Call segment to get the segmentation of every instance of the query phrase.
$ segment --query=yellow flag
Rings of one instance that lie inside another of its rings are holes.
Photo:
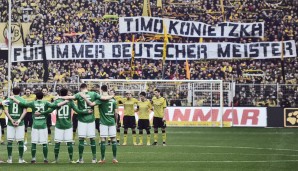
[[[132,46],[131,59],[131,67],[132,71],[135,71],[134,70],[134,63],[135,51],[134,46],[135,38],[133,34],[132,36]],[[131,75],[133,75],[133,72],[132,73],[131,71]]]
[[[188,61],[187,58],[185,63],[186,67],[185,65],[186,74],[186,79],[190,80],[190,70]]]
[[[203,41],[203,37],[200,37],[200,38],[199,42],[202,43]]]
[[[163,52],[163,64],[165,62],[166,58],[166,57],[167,51],[166,53],[167,47],[166,49],[167,44],[169,41],[167,31],[167,29],[165,25],[165,23],[163,20],[163,27],[164,33],[164,37]]]

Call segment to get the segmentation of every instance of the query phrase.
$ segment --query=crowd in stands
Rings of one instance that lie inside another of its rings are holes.
[[[121,0],[117,1],[91,0],[51,0],[46,1],[34,0],[14,0],[13,4],[12,17],[15,22],[32,22],[29,34],[24,36],[26,45],[35,45],[43,43],[43,35],[45,44],[74,43],[105,42],[128,42],[132,40],[132,34],[120,34],[118,30],[119,25],[117,17],[124,16],[141,16],[143,12],[143,0]],[[240,22],[265,22],[265,35],[264,39],[256,38],[238,38],[234,39],[220,38],[204,38],[202,42],[236,42],[241,43],[267,41],[276,41],[295,40],[298,47],[298,7],[295,1],[289,0],[223,0],[225,12],[223,16],[220,0],[164,0],[161,8],[160,1],[150,0],[150,15],[156,17],[164,17],[192,21],[198,21],[213,25],[223,21]],[[298,106],[298,87],[294,85],[298,83],[298,58],[284,58],[285,71],[285,81],[283,80],[282,63],[281,59],[251,60],[211,60],[189,61],[191,79],[210,80],[221,79],[227,82],[236,81],[239,85],[234,101],[234,105],[268,105],[268,101],[274,101],[275,105],[285,105]],[[69,83],[75,83],[80,79],[92,78],[103,79],[186,79],[185,61],[167,61],[163,68],[162,61],[139,59],[132,65],[128,60],[74,61],[48,61],[49,67],[49,77],[48,82]],[[15,63],[12,69],[12,82],[26,83],[33,82],[42,82],[44,71],[42,62],[26,62],[24,63]],[[0,0],[0,22],[7,22],[7,0]],[[7,62],[2,60],[0,64],[0,82],[7,83]],[[200,42],[198,38],[191,38],[173,37],[169,42],[178,43]],[[145,34],[135,34],[137,41],[164,41]],[[263,87],[250,86],[253,84],[271,84]],[[286,84],[294,84],[281,89],[278,84]],[[255,73],[262,75],[250,76]]]

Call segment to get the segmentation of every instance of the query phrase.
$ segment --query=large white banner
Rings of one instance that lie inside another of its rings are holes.
[[[238,58],[242,59],[249,58],[263,59],[276,58],[281,58],[282,54],[282,42],[284,49],[283,53],[284,57],[296,57],[296,50],[295,41],[275,42],[259,42],[243,44],[239,43],[229,43],[225,42],[211,43],[168,43],[166,46],[166,60],[189,60],[212,59],[233,59]],[[73,44],[64,44],[46,45],[46,60],[79,60],[84,59],[88,60],[111,59],[130,59],[132,56],[132,46],[134,46],[135,52],[135,58],[151,59],[158,60],[162,59],[163,53],[163,43],[141,42],[133,43],[130,42],[126,43],[87,43],[81,44],[77,43]],[[14,46],[12,50],[13,62],[34,61],[42,60],[42,46],[34,46],[20,47]]]
[[[218,24],[214,26],[206,24],[206,23],[191,21],[186,21],[170,19],[166,18],[146,17],[139,16],[137,17],[119,17],[119,32],[122,33],[141,33],[164,34],[165,29],[167,34],[186,37],[202,37],[225,38],[252,37],[264,37],[264,22],[244,23],[225,22]]]

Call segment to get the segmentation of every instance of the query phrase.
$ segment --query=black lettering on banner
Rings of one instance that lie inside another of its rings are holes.
[[[60,58],[68,58],[68,45],[65,45],[63,52],[64,53],[62,53],[60,48],[59,45],[56,46],[57,56],[56,55],[57,59]]]
[[[55,57],[55,45],[51,45],[52,52],[51,50],[52,54],[52,56],[51,56],[53,60]]]
[[[212,36],[215,37],[216,35],[215,31],[215,27],[209,26],[208,27],[208,36]]]
[[[229,36],[234,37],[238,37],[238,33],[234,33],[237,28],[238,24],[233,23],[229,23],[229,27],[233,27],[232,28],[230,31]]]
[[[167,44],[166,57],[170,59],[173,59],[174,57],[175,56],[171,53],[169,53],[173,51],[169,48],[174,48],[174,44]]]
[[[144,32],[149,31],[150,31],[151,33],[152,29],[153,18],[150,18],[148,22],[147,21],[147,25],[144,17],[141,17],[141,31],[146,31]]]
[[[126,22],[127,26],[128,27],[126,27],[128,32],[131,31],[130,25],[131,26],[130,24],[133,20],[133,18],[124,18],[124,22]],[[138,27],[137,24],[136,27]]]
[[[202,35],[205,36],[206,36],[206,31],[207,25],[205,23],[203,26],[203,31]]]
[[[294,52],[293,51],[292,43],[290,42],[284,42],[285,45],[284,52],[285,50],[284,55],[290,54],[288,55],[293,56]]]
[[[39,55],[42,56],[43,48],[41,47],[35,47],[35,51],[34,49],[35,53],[35,59],[38,60],[39,58],[38,57]]]
[[[193,37],[195,33],[197,35],[195,36],[200,36],[201,34],[201,24],[198,24],[198,26],[195,25],[195,23],[191,23],[191,28],[189,29],[191,29],[190,33]]]
[[[23,55],[24,60],[33,60],[33,55],[34,51],[33,53],[33,48],[31,45],[29,48],[29,56],[27,56],[28,54],[27,53],[28,49],[26,48],[27,47],[23,48],[23,52],[24,56]]]
[[[139,18],[137,18],[135,19],[136,25],[136,30],[138,33],[139,29]]]
[[[225,28],[227,25],[227,23],[221,23],[217,25],[220,27],[221,27],[221,31],[220,35],[223,36],[224,36],[224,32]]]
[[[275,56],[280,56],[281,54],[279,47],[280,47],[280,43],[273,43],[271,44],[272,50],[272,55]]]
[[[122,53],[123,51],[122,55],[123,53],[123,58],[130,58],[131,57],[131,53],[129,53],[130,48],[131,50],[131,45],[129,44],[122,44]]]
[[[230,53],[230,44],[226,44],[225,50],[223,50],[222,44],[218,44],[218,48],[217,53],[218,53],[218,57],[230,57],[231,56]]]
[[[99,58],[105,58],[105,54],[104,49],[105,49],[104,45],[96,45],[95,48],[95,58],[98,58],[99,54],[101,54],[101,57]]]
[[[84,52],[84,46],[82,45],[79,46],[79,48],[78,52],[75,45],[72,45],[72,58],[83,58]]]
[[[193,59],[191,58],[195,59],[196,57],[196,56],[194,52],[195,45],[194,44],[188,45],[187,46],[187,58]]]
[[[140,44],[134,44],[135,57],[142,57],[142,51],[143,47],[141,43]],[[137,46],[138,45],[138,48],[136,48]]]
[[[186,23],[185,22],[181,22],[180,27],[180,34],[182,35],[186,35],[186,33],[184,31],[184,27]]]
[[[186,28],[185,35],[189,35],[190,33],[190,23],[188,21],[186,24]]]
[[[155,54],[154,53],[154,58],[156,58],[160,59],[162,57],[163,53],[163,44],[155,44],[154,48]]]
[[[176,27],[176,25],[180,22],[176,21],[170,20],[169,28],[169,32],[167,33],[172,34],[173,34],[177,35],[178,33]]]
[[[256,36],[262,37],[263,35],[262,29],[263,31],[262,23],[255,23],[253,24],[252,25],[252,29],[251,33],[252,31],[251,36],[254,37],[258,37]]]
[[[203,54],[203,58],[206,59],[207,59],[207,45],[200,45],[198,46],[197,47],[197,58],[200,59],[201,58],[201,54]]]
[[[232,47],[233,47],[232,52],[233,50],[233,57],[240,58],[241,57],[241,53],[238,52],[240,52],[239,48],[240,50],[241,46],[240,44],[233,44]]]
[[[153,46],[153,44],[144,44],[144,47],[147,48],[147,52],[146,57],[150,57],[151,56],[150,51],[150,50]]]
[[[248,56],[248,45],[246,44],[244,44],[244,58],[247,58]]]
[[[38,50],[37,52],[38,47],[34,47],[34,56],[31,56],[35,59],[37,59],[37,54]]]
[[[246,28],[247,29],[249,27],[248,23],[247,25],[241,24],[240,27],[241,25],[240,30],[240,37],[247,37],[251,35],[247,32]]]
[[[180,44],[176,45],[175,44],[175,48],[176,54],[175,52],[176,58],[179,58],[179,54],[181,54],[183,59],[184,57],[185,59],[186,54],[185,49],[185,45],[184,44],[180,45],[182,44],[178,45]]]
[[[263,47],[264,58],[265,57],[269,56],[267,54],[267,47],[271,46],[270,45],[270,43],[260,43],[260,47]]]
[[[257,44],[251,43],[253,44],[249,44],[249,49],[250,53],[249,56],[251,58],[255,58],[259,57],[259,48],[258,50],[259,45]]]
[[[163,33],[163,20],[161,19],[154,19],[154,32],[161,33],[159,34]]]
[[[122,57],[121,56],[121,45],[115,44],[117,45],[112,45],[112,53],[113,57],[118,58]]]
[[[19,56],[20,58],[21,54],[22,48],[14,48],[14,52],[13,50],[14,54],[13,58],[14,56],[14,61],[16,62],[19,60],[17,60]],[[25,48],[25,47],[24,46],[24,48]]]
[[[85,45],[85,58],[94,58],[92,51],[93,47],[93,45]]]

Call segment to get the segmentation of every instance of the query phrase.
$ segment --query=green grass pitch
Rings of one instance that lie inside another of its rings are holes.
[[[27,145],[28,149],[24,154],[24,158],[29,164],[18,164],[18,155],[16,143],[14,143],[13,152],[13,164],[0,164],[0,171],[32,171],[36,170],[41,171],[70,171],[85,170],[83,171],[102,170],[141,171],[146,170],[150,171],[161,170],[179,171],[198,170],[224,170],[229,171],[233,170],[237,171],[248,170],[275,170],[280,171],[297,170],[298,164],[298,133],[296,129],[284,128],[270,128],[266,129],[262,128],[167,128],[167,147],[161,146],[161,135],[159,138],[160,141],[158,146],[132,146],[132,137],[128,137],[129,146],[118,146],[118,164],[112,164],[112,152],[111,147],[107,147],[106,164],[102,165],[98,164],[91,164],[91,153],[90,146],[85,146],[84,157],[85,164],[68,164],[68,155],[65,143],[60,147],[59,164],[43,164],[42,151],[42,146],[37,146],[37,164],[30,164],[31,156],[30,151],[31,149],[30,144]],[[6,145],[0,145],[0,157],[3,161],[7,159],[7,154]],[[50,163],[54,158],[53,145],[49,145],[49,159]],[[78,159],[78,148],[77,143],[74,147],[74,160]],[[97,157],[100,158],[100,147],[97,145]],[[153,134],[150,141],[153,142]],[[144,136],[144,142],[146,142],[146,136]]]

